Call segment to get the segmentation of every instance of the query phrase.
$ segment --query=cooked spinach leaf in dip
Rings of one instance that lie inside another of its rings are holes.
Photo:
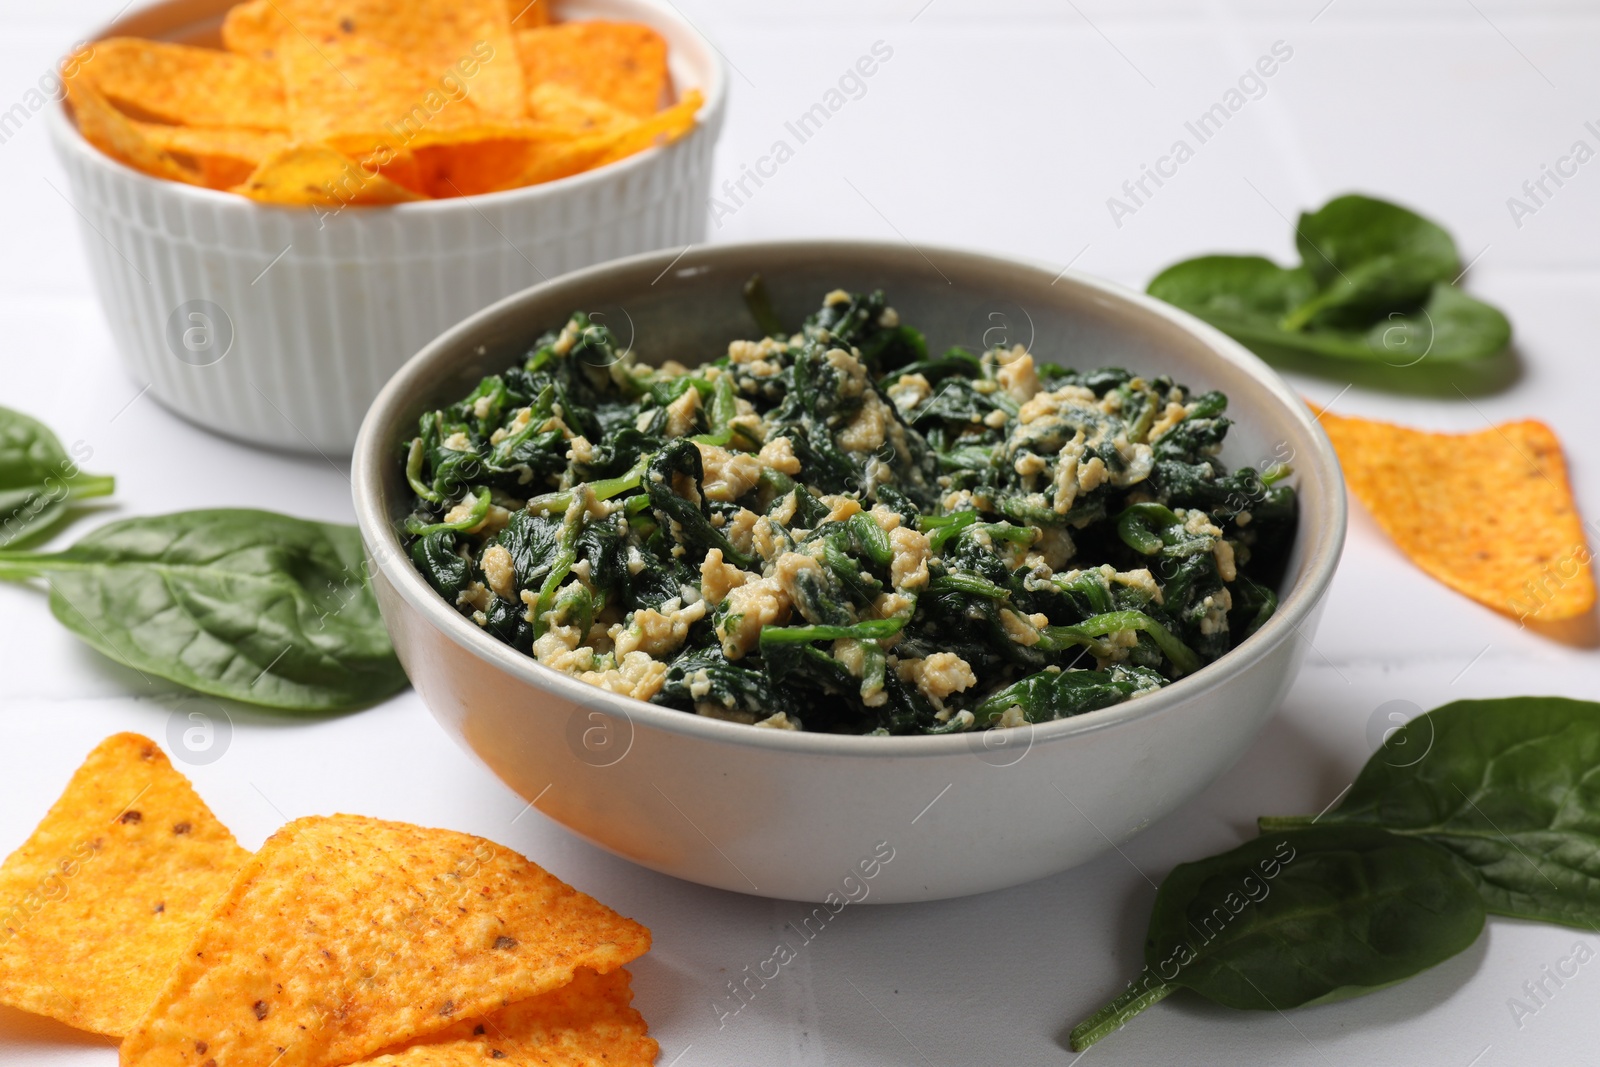
[[[1116,704],[1197,670],[1255,631],[1270,616],[1297,515],[1284,466],[1227,471],[1217,459],[1228,425],[1225,396],[1114,368],[1081,373],[1038,362],[1022,347],[930,356],[921,333],[901,323],[882,293],[831,292],[795,334],[779,328],[757,279],[746,293],[763,338],[733,341],[707,363],[646,366],[582,312],[538,339],[523,361],[490,378],[450,407],[425,414],[404,458],[416,508],[403,525],[408,554],[434,588],[481,628],[546,665],[613,692],[711,717],[775,728],[874,734],[933,734],[1044,722]]]

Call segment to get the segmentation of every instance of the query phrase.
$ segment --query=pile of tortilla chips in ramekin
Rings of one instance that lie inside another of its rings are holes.
[[[665,39],[646,25],[597,21],[552,23],[546,0],[249,0],[230,9],[221,28],[222,49],[122,37],[95,41],[62,65],[72,112],[82,136],[111,157],[150,175],[281,204],[385,204],[504,191],[578,174],[683,136],[693,128],[703,97],[694,89],[672,104]]]
[[[241,848],[151,740],[120,733],[96,747],[30,839],[0,866],[0,1003],[120,1039],[123,1067],[334,1067],[347,1064],[446,1067],[495,1060],[558,1067],[603,1063],[620,1067],[653,1064],[658,1048],[632,1002],[626,964],[649,949],[649,930],[572,889],[523,857],[480,837],[352,816],[295,819],[252,854]]]

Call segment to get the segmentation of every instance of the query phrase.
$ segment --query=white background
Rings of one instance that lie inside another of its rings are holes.
[[[1509,386],[1396,396],[1332,373],[1291,375],[1301,392],[1336,409],[1458,431],[1525,416],[1546,419],[1565,441],[1582,510],[1600,519],[1600,438],[1594,433],[1600,312],[1600,160],[1592,161],[1518,228],[1505,201],[1580,138],[1600,147],[1583,122],[1600,119],[1600,12],[1578,0],[1240,0],[1236,3],[919,0],[684,0],[682,7],[737,68],[718,177],[734,177],[880,39],[894,50],[867,88],[712,233],[715,241],[829,233],[971,246],[1076,266],[1137,287],[1173,259],[1220,249],[1293,257],[1287,216],[1349,189],[1393,196],[1446,223],[1475,264],[1467,284],[1513,317],[1519,366]],[[719,1030],[711,1005],[731,975],[764,959],[801,906],[706,890],[637,869],[568,836],[496,782],[449,742],[410,692],[356,716],[305,721],[238,711],[224,757],[186,770],[243,844],[253,848],[287,818],[342,810],[471,831],[508,844],[653,929],[656,948],[635,966],[637,1001],[663,1045],[663,1065],[1070,1063],[1064,1032],[1135,973],[1153,886],[1172,865],[1236,845],[1262,813],[1317,812],[1340,794],[1372,749],[1369,720],[1392,699],[1428,708],[1459,697],[1539,693],[1600,697],[1595,619],[1543,636],[1447,591],[1408,564],[1355,506],[1347,550],[1308,663],[1279,714],[1236,766],[1195,804],[1077,871],[986,897],[916,906],[848,907],[752,1005]],[[90,520],[200,506],[259,506],[349,522],[347,471],[337,462],[256,452],[195,430],[158,406],[121,370],[86,275],[75,213],[37,116],[0,148],[0,396],[94,450],[88,469],[118,476],[116,501]],[[1600,962],[1592,962],[1535,1014],[1515,1023],[1507,999],[1591,934],[1494,918],[1472,949],[1402,986],[1360,1000],[1282,1015],[1233,1013],[1180,994],[1087,1054],[1089,1064],[1502,1064],[1594,1062]],[[162,740],[182,701],[96,656],[52,622],[40,590],[0,588],[0,853],[23,841],[87,750],[109,732],[132,728]],[[113,0],[6,1],[0,8],[0,111],[17,101],[71,41],[115,11]],[[1294,52],[1255,99],[1118,228],[1105,203],[1279,40]],[[0,1062],[112,1064],[110,1043],[0,1009]]]

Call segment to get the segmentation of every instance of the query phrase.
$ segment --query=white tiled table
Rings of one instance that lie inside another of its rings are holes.
[[[1518,227],[1506,201],[1580,139],[1599,149],[1600,12],[1579,0],[1334,0],[1096,3],[1047,0],[814,0],[810,3],[685,0],[682,6],[736,66],[720,175],[754,165],[875,41],[893,52],[856,98],[713,228],[717,240],[837,233],[979,247],[1083,268],[1137,286],[1172,259],[1224,248],[1293,255],[1284,217],[1350,188],[1393,196],[1448,223],[1475,264],[1469,286],[1508,310],[1518,329],[1520,376],[1502,391],[1429,397],[1383,394],[1337,376],[1293,375],[1303,393],[1341,409],[1458,431],[1525,415],[1546,419],[1565,440],[1582,508],[1600,519],[1600,438],[1594,433],[1600,323],[1600,160],[1591,161]],[[1064,1032],[1135,972],[1152,886],[1173,864],[1235,845],[1260,813],[1316,811],[1334,799],[1369,753],[1368,719],[1390,699],[1431,707],[1457,697],[1534,693],[1600,697],[1594,619],[1558,643],[1456,596],[1411,568],[1358,508],[1315,651],[1279,714],[1237,766],[1200,799],[1116,852],[1065,875],[973,900],[845,911],[747,1008],[720,1028],[713,1006],[731,975],[764,959],[801,906],[714,892],[648,873],[577,841],[524,805],[450,744],[410,692],[361,715],[310,721],[237,713],[226,756],[190,772],[220,817],[252,848],[289,816],[345,810],[467,830],[507,843],[654,928],[656,949],[635,967],[638,1002],[664,1046],[664,1065],[1069,1063]],[[36,116],[0,144],[0,403],[39,415],[120,481],[107,517],[202,506],[256,505],[339,521],[351,516],[347,478],[322,460],[255,452],[197,431],[154,404],[120,369],[84,271],[73,210]],[[1101,1064],[1501,1064],[1594,1062],[1600,963],[1591,963],[1533,1015],[1515,1022],[1507,1000],[1589,934],[1495,918],[1471,950],[1403,986],[1352,1002],[1282,1015],[1234,1013],[1175,996],[1087,1055]],[[0,852],[23,840],[90,745],[117,729],[165,736],[175,702],[83,647],[51,621],[39,591],[6,586],[0,601]],[[0,6],[0,112],[17,102],[70,40],[115,11],[116,0]],[[0,1063],[113,1064],[110,1045],[19,1014],[0,1010]],[[1277,43],[1291,53],[1257,95],[1202,145],[1185,129]],[[1195,155],[1117,221],[1106,203],[1183,137]]]

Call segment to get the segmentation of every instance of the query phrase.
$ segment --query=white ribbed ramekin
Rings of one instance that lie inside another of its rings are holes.
[[[570,0],[559,8],[564,18],[637,21],[652,26],[667,39],[675,89],[699,88],[706,98],[695,129],[679,141],[571,178],[502,193],[384,207],[349,207],[338,212],[262,205],[239,196],[150,177],[122,165],[87,143],[58,104],[49,117],[53,143],[67,172],[92,272],[116,343],[131,372],[165,406],[210,430],[265,446],[347,455],[370,402],[396,369],[443,330],[502,297],[569,271],[620,256],[703,241],[714,145],[722,124],[726,78],[720,57],[696,30],[658,0]],[[173,0],[134,11],[96,36],[131,35],[190,41],[212,39],[229,0]]]

